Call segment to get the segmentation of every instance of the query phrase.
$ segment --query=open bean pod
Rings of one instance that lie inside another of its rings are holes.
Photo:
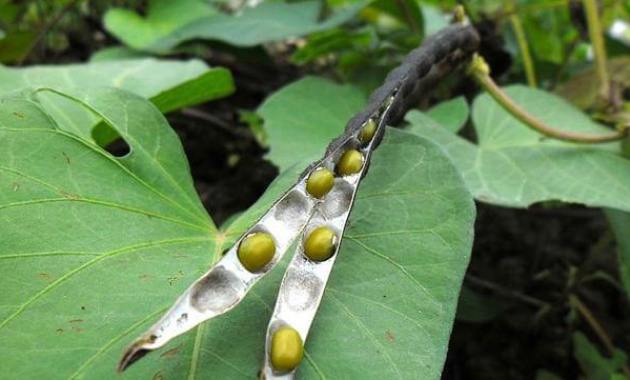
[[[298,182],[277,201],[225,254],[220,261],[187,289],[159,321],[129,346],[119,364],[119,371],[123,370],[149,352],[163,346],[173,338],[190,330],[202,322],[220,315],[234,308],[243,299],[254,284],[273,268],[282,257],[310,218],[317,200],[306,192],[306,182],[307,174],[301,176]]]
[[[467,60],[478,45],[478,38],[473,28],[463,25],[453,25],[427,40],[422,47],[411,52],[404,64],[390,73],[384,85],[373,93],[366,110],[355,116],[349,123],[345,134],[329,145],[327,156],[322,163],[335,167],[338,177],[333,188],[323,201],[315,206],[314,212],[303,232],[301,241],[285,273],[267,331],[265,357],[262,375],[263,379],[293,379],[303,354],[303,347],[322,298],[326,284],[332,270],[361,179],[367,172],[372,152],[380,142],[386,125],[399,121],[410,106],[422,95],[430,90],[444,74],[451,71]],[[312,257],[313,234],[322,235],[322,231],[328,232],[322,239],[322,251],[330,250],[330,255]]]
[[[373,93],[366,108],[350,120],[343,134],[330,143],[323,158],[308,167],[293,186],[244,234],[219,262],[188,288],[162,318],[128,347],[119,363],[119,371],[123,370],[149,352],[163,346],[173,338],[186,332],[202,322],[225,313],[237,306],[256,282],[276,265],[301,232],[301,240],[285,275],[275,309],[268,329],[263,374],[268,378],[292,378],[301,359],[303,345],[320,302],[329,275],[332,269],[361,178],[367,173],[372,152],[380,143],[386,126],[400,121],[406,111],[435,86],[439,80],[468,60],[478,46],[478,35],[472,26],[457,24],[448,27],[426,40],[421,47],[411,52],[402,65],[389,74],[384,84]]]
[[[302,357],[303,346],[323,295],[327,281],[334,265],[348,218],[362,177],[366,170],[373,150],[376,145],[375,138],[376,134],[385,127],[384,121],[394,99],[393,95],[377,113],[367,120],[354,136],[350,136],[339,146],[335,152],[324,160],[321,165],[335,168],[336,177],[333,187],[323,200],[315,206],[313,214],[302,233],[301,240],[285,273],[278,295],[274,311],[268,326],[266,341],[265,360],[262,372],[263,379],[292,379]]]

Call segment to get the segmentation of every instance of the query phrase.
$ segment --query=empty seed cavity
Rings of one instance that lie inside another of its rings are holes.
[[[231,273],[222,267],[215,267],[206,277],[196,284],[191,294],[191,305],[201,312],[210,311],[217,313],[222,312],[236,304],[245,290],[244,285],[235,274]]]
[[[334,188],[327,197],[332,201],[325,201],[321,206],[321,212],[326,218],[331,219],[339,216],[348,211],[351,205],[354,187],[344,180],[339,178],[337,179]]]
[[[309,214],[308,210],[309,204],[308,200],[298,191],[294,190],[288,194],[280,201],[275,206],[274,218],[282,222],[285,228],[291,230],[301,228],[306,221]]]
[[[319,295],[322,289],[323,285],[322,281],[317,276],[310,272],[298,269],[290,271],[285,279],[286,291],[283,296],[283,301],[291,310],[299,312],[315,306]]]

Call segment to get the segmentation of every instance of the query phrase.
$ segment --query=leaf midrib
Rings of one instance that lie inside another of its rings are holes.
[[[0,204],[0,210],[8,208],[33,205],[45,203],[68,202],[73,202],[84,203],[106,207],[119,209],[120,210],[140,214],[159,219],[183,226],[193,228],[204,232],[208,232],[208,230],[195,224],[190,223],[146,210],[127,206],[111,202],[88,198],[70,198],[61,197],[57,198],[43,198],[26,201],[15,202],[4,204]]]
[[[171,245],[193,243],[208,241],[213,241],[213,239],[206,237],[202,238],[198,238],[186,237],[188,238],[168,239],[141,243],[119,248],[109,251],[104,252],[100,255],[82,264],[67,272],[56,280],[32,296],[23,303],[11,314],[0,323],[0,330],[17,317],[34,302],[63,283],[67,280],[83,270],[101,261],[121,254],[134,252],[141,249]]]

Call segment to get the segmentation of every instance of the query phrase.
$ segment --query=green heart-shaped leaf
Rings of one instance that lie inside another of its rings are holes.
[[[364,105],[367,97],[356,87],[349,85],[340,86],[317,77],[308,77],[291,84],[267,98],[258,111],[265,121],[264,126],[268,136],[268,143],[270,147],[268,158],[283,170],[299,161],[307,159],[313,160],[322,155],[325,147],[328,142],[340,134],[345,123]]]
[[[568,143],[546,138],[528,128],[508,113],[488,95],[484,93],[475,100],[473,108],[473,120],[479,143],[474,144],[448,131],[420,112],[411,112],[406,119],[411,123],[410,132],[428,138],[444,147],[462,173],[471,192],[481,201],[505,206],[524,207],[536,202],[552,200],[615,208],[630,211],[630,176],[626,175],[630,170],[630,161],[619,156],[619,143],[603,144],[593,146]],[[565,101],[549,93],[521,86],[509,86],[505,91],[526,110],[555,128],[591,133],[610,133],[608,129],[596,123]]]
[[[16,68],[0,66],[0,95],[27,87],[48,87],[62,90],[78,86],[105,86],[119,88],[130,91],[151,100],[162,112],[167,112],[229,95],[235,90],[230,72],[223,68],[209,68],[204,62],[195,59],[187,61],[161,60],[150,58],[130,59],[112,61],[101,61],[82,64],[36,66],[24,68]],[[56,105],[64,110],[68,105]]]
[[[89,90],[64,94],[110,124],[129,144],[132,152],[125,158],[114,158],[93,143],[54,123],[41,105],[39,92],[0,98],[0,231],[0,282],[4,293],[0,300],[0,354],[3,372],[22,379],[51,378],[110,379],[124,346],[159,317],[189,283],[205,271],[272,201],[284,191],[304,167],[297,165],[280,177],[260,201],[226,228],[218,230],[205,213],[194,192],[185,157],[176,136],[157,109],[143,98],[114,89]],[[338,260],[306,347],[306,358],[298,373],[301,378],[440,378],[460,285],[468,261],[472,240],[474,205],[457,172],[440,148],[421,138],[391,129],[374,155],[370,171],[360,189]],[[255,287],[245,301],[229,314],[204,324],[134,365],[124,375],[129,378],[255,378],[263,357],[265,330],[282,272],[277,269]],[[313,119],[304,134],[320,125]],[[324,103],[313,93],[313,107]],[[293,128],[292,124],[271,123],[280,128]],[[339,118],[339,132],[346,120]]]

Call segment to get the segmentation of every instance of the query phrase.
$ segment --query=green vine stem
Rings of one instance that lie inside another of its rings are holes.
[[[586,14],[589,36],[593,47],[593,51],[595,59],[596,72],[600,83],[600,96],[606,101],[609,97],[609,79],[606,64],[606,53],[602,31],[602,28],[598,12],[597,0],[583,0],[584,9]]]
[[[526,76],[529,87],[537,87],[537,82],[532,57],[530,52],[529,45],[526,38],[525,33],[520,17],[516,14],[512,14],[509,19],[516,38],[523,61]]]
[[[578,143],[588,144],[601,143],[619,140],[626,136],[627,128],[626,129],[605,134],[591,134],[560,130],[549,126],[526,111],[504,92],[493,80],[490,76],[490,69],[484,58],[477,54],[473,58],[468,70],[469,74],[474,77],[479,84],[507,111],[520,121],[532,129],[550,138]]]

